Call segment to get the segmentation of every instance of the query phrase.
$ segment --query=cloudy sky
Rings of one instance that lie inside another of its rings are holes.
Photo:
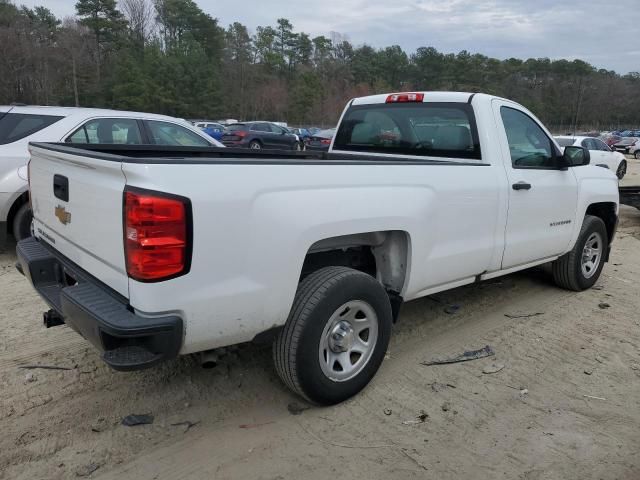
[[[237,20],[253,30],[259,25],[274,25],[277,18],[286,17],[292,22],[296,31],[304,31],[313,35],[328,35],[332,30],[344,35],[355,45],[366,43],[377,48],[397,44],[410,52],[421,46],[432,46],[446,53],[464,50],[499,58],[516,57],[520,58],[539,57],[582,59],[600,68],[612,69],[620,73],[640,70],[640,0],[618,0],[614,2],[598,0],[331,0],[315,0],[304,2],[288,0],[246,0],[240,1],[196,0],[202,9],[218,19],[223,27]],[[15,0],[29,6],[44,5],[60,16],[74,14],[75,0]]]

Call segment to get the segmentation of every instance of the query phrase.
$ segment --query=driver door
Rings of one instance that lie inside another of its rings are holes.
[[[573,231],[577,205],[577,182],[572,169],[562,169],[559,161],[561,155],[550,136],[530,113],[511,103],[494,99],[493,106],[508,182],[508,215],[505,233],[505,246],[502,263],[502,270],[522,265],[564,253],[568,247]]]

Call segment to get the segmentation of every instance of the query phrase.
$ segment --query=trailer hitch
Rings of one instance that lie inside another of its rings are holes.
[[[55,310],[52,309],[43,313],[43,322],[46,328],[50,328],[56,326],[62,325],[65,323],[63,317]]]

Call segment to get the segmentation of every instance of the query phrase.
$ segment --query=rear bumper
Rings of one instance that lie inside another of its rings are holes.
[[[178,355],[182,343],[183,331],[182,319],[176,316],[144,317],[135,314],[124,299],[65,258],[52,248],[32,237],[17,243],[18,270],[27,277],[44,300],[63,318],[64,322],[99,349],[105,362],[116,370],[126,371],[147,368]]]

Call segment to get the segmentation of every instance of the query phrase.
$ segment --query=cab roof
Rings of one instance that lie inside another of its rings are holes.
[[[474,94],[470,92],[453,92],[431,91],[409,91],[412,93],[424,94],[423,103],[436,102],[449,102],[464,103],[468,102]],[[368,96],[355,98],[352,103],[352,105],[357,105],[380,104],[386,103],[388,96],[396,94],[409,93],[409,92],[393,92],[391,93],[387,93]]]

